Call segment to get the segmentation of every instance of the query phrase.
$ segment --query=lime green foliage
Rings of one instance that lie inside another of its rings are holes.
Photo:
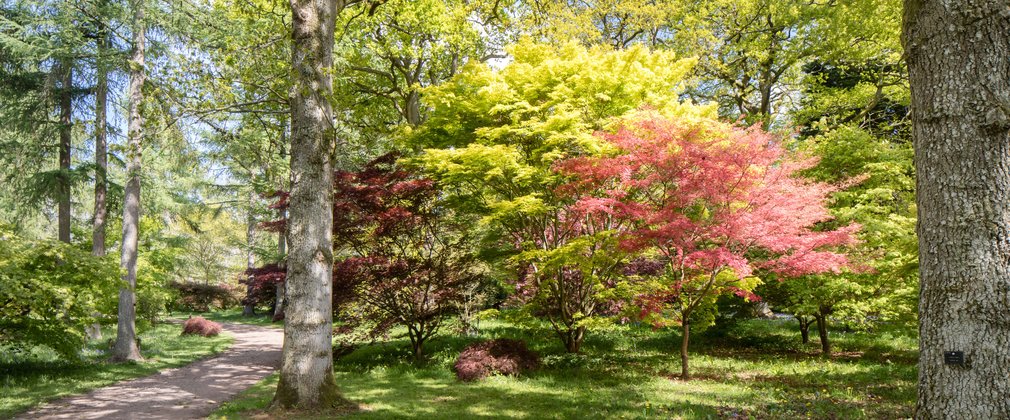
[[[787,117],[795,108],[796,91],[802,88],[804,76],[800,68],[814,60],[893,61],[901,55],[901,49],[897,39],[901,17],[901,2],[892,0],[860,0],[841,2],[814,2],[802,0],[715,0],[686,3],[676,26],[677,36],[668,44],[674,49],[694,52],[703,51],[696,76],[704,81],[692,94],[697,97],[718,101],[722,115],[734,119],[743,117],[748,123],[762,122],[765,126],[788,129],[791,124]]]
[[[484,0],[472,1],[448,0],[391,0],[374,9],[365,6],[339,15],[337,27],[341,29],[335,51],[341,71],[337,78],[336,95],[337,104],[353,115],[346,122],[362,128],[353,131],[375,131],[380,134],[395,127],[390,121],[416,126],[424,121],[427,110],[421,106],[421,89],[442,83],[454,76],[465,63],[481,61],[499,52],[502,42],[498,20],[488,20],[484,25],[475,25],[473,20],[493,15],[500,2]]]
[[[685,87],[685,76],[695,61],[666,52],[653,52],[642,46],[616,51],[603,47],[585,48],[571,42],[562,46],[541,45],[526,39],[508,50],[514,60],[498,71],[482,63],[470,63],[452,81],[426,90],[425,102],[432,108],[426,123],[405,133],[405,147],[424,151],[413,161],[450,192],[446,198],[457,210],[482,216],[482,225],[489,233],[488,248],[499,248],[495,255],[512,255],[509,270],[529,270],[531,284],[519,287],[520,300],[536,303],[541,311],[530,311],[552,319],[556,332],[576,351],[584,331],[599,311],[596,296],[619,256],[603,252],[614,248],[611,226],[601,226],[590,235],[573,237],[563,212],[572,201],[556,191],[565,179],[553,171],[553,165],[563,158],[609,152],[608,144],[593,133],[614,126],[620,119],[644,107],[651,107],[665,115],[693,119],[714,115],[714,109],[681,102],[678,95]]]
[[[114,258],[95,258],[88,252],[60,242],[48,240],[31,240],[16,236],[8,231],[0,230],[0,341],[8,346],[28,348],[38,345],[48,346],[66,359],[76,359],[78,352],[85,343],[84,327],[97,321],[93,316],[98,309],[113,303],[118,287],[119,270]]]
[[[16,351],[6,346],[0,346],[0,371],[4,372],[0,379],[0,418],[7,418],[43,402],[64,396],[82,393],[123,380],[153,374],[163,369],[181,366],[201,358],[224,351],[232,343],[232,337],[225,335],[209,338],[180,335],[181,326],[172,324],[162,324],[139,335],[141,342],[140,349],[145,358],[145,363],[108,364],[109,343],[103,340],[90,342],[85,349],[82,360],[67,361],[48,349],[37,347],[24,351]],[[107,337],[115,336],[115,328],[106,328],[104,332]]]
[[[670,52],[655,51],[639,46],[617,51],[599,47],[588,49],[571,43],[558,47],[535,43],[527,39],[507,49],[513,61],[497,72],[483,63],[471,63],[456,77],[447,83],[426,90],[425,102],[433,108],[428,122],[412,137],[409,145],[425,147],[465,146],[473,142],[483,146],[511,145],[514,150],[526,153],[526,165],[543,165],[575,152],[598,152],[599,141],[591,137],[594,131],[606,128],[616,119],[647,105],[673,115],[712,115],[713,108],[683,104],[677,95],[687,87],[685,79],[696,60],[679,58]]]
[[[518,2],[513,13],[516,17],[514,24],[521,27],[523,31],[544,40],[561,43],[574,40],[586,45],[603,45],[613,48],[625,48],[635,43],[658,47],[673,38],[674,31],[670,26],[682,23],[684,6],[680,0],[589,0],[576,2],[548,1]]]
[[[664,305],[662,310],[646,311],[636,307],[628,308],[635,312],[627,315],[632,316],[640,315],[637,311],[642,311],[642,321],[655,326],[682,326],[686,316],[691,332],[701,332],[713,325],[718,314],[717,301],[721,296],[733,296],[735,292],[752,293],[758,285],[762,284],[761,279],[755,276],[738,277],[731,269],[724,269],[711,273],[701,273],[682,278],[679,272],[667,268],[666,272],[658,276],[647,276],[638,281],[630,282],[627,290],[622,292],[628,298],[666,293],[675,288],[679,291],[676,299]]]
[[[561,348],[544,336],[530,339],[531,348],[541,353],[545,368],[521,378],[494,377],[472,384],[458,382],[450,369],[457,354],[471,339],[441,337],[432,342],[433,358],[426,366],[411,363],[408,342],[401,340],[366,346],[334,362],[336,379],[345,395],[363,408],[349,418],[403,418],[452,419],[482,417],[505,418],[724,418],[733,416],[776,419],[815,418],[897,418],[911,416],[915,395],[916,337],[886,332],[870,335],[860,333],[840,334],[837,345],[846,354],[833,359],[812,358],[793,332],[795,321],[746,321],[728,331],[711,330],[694,343],[696,379],[686,382],[670,378],[680,365],[670,353],[680,340],[668,332],[626,325],[588,337],[582,355],[563,354]],[[249,418],[269,403],[276,378],[270,378],[219,409],[211,418]],[[489,323],[481,338],[524,336],[522,331],[500,322]],[[326,413],[297,415],[293,418],[325,418]]]

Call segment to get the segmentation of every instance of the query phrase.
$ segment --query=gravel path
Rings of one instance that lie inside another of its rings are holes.
[[[179,368],[167,370],[147,377],[130,380],[94,390],[86,394],[64,398],[48,403],[22,415],[18,419],[196,419],[206,417],[220,404],[256,383],[271,373],[279,366],[283,336],[282,329],[236,324],[223,324],[224,330],[234,335],[234,344],[220,355]]]

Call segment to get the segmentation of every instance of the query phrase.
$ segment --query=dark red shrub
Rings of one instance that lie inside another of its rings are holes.
[[[350,251],[334,259],[332,278],[332,307],[334,318],[345,325],[342,331],[349,335],[360,334],[362,339],[374,339],[385,335],[395,326],[406,326],[415,359],[422,359],[424,344],[439,332],[446,320],[456,315],[460,308],[472,303],[470,295],[464,293],[486,278],[476,254],[479,245],[474,216],[455,212],[448,205],[438,185],[420,173],[398,164],[400,153],[388,153],[373,160],[357,171],[337,171],[334,175],[333,232],[334,247]],[[272,264],[247,271],[243,283],[251,286],[244,304],[256,304],[275,299],[272,290],[287,277],[282,264]],[[283,219],[261,224],[263,230],[284,231],[287,221]],[[272,208],[284,211],[288,204],[286,194],[281,193]]]
[[[454,366],[457,378],[462,381],[475,381],[494,374],[507,375],[517,375],[523,372],[536,369],[540,364],[538,355],[528,349],[524,341],[502,338],[470,344],[464,348]]]
[[[198,316],[186,320],[183,325],[183,335],[188,335],[192,334],[199,335],[206,337],[216,336],[221,332],[222,328],[220,324],[216,322],[208,320],[202,317]]]

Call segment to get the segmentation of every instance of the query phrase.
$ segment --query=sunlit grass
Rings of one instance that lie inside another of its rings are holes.
[[[443,337],[431,342],[426,363],[414,364],[406,340],[395,340],[362,347],[335,362],[335,377],[345,395],[363,407],[350,418],[378,419],[395,418],[451,419],[483,417],[492,418],[762,418],[910,418],[915,396],[915,337],[897,332],[831,334],[840,353],[831,359],[819,356],[817,343],[802,345],[793,322],[754,320],[724,330],[701,333],[692,348],[692,367],[695,378],[687,382],[677,378],[680,369],[677,334],[639,326],[626,326],[589,336],[582,355],[565,355],[553,336],[532,334],[499,321],[486,324],[481,337],[524,337],[543,357],[544,368],[521,378],[495,377],[471,384],[459,383],[450,368],[460,349],[475,338]],[[277,382],[274,375],[216,411],[216,418],[248,418],[269,404]],[[294,418],[324,418],[328,415],[300,414]]]
[[[81,361],[61,361],[52,350],[40,347],[33,349],[27,354],[15,354],[0,347],[0,418],[8,418],[43,402],[64,396],[82,393],[127,379],[145,376],[167,368],[182,366],[204,357],[224,351],[234,340],[227,334],[216,337],[180,336],[181,326],[173,324],[162,324],[141,334],[141,350],[146,362],[114,364],[107,362],[109,346],[108,340],[91,342],[82,353]],[[102,332],[106,338],[115,338],[115,329],[106,329]]]

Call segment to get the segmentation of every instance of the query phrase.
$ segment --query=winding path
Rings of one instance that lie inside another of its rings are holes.
[[[146,377],[126,381],[94,390],[86,394],[56,400],[21,415],[16,419],[137,419],[142,420],[165,419],[195,419],[207,417],[220,403],[228,400],[273,372],[279,366],[283,336],[282,329],[235,324],[223,324],[223,329],[234,336],[234,343],[230,348],[217,356],[199,361],[183,367],[168,370]]]

